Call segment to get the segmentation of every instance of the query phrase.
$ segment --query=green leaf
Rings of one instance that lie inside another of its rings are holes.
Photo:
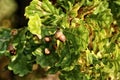
[[[56,67],[55,66],[51,67],[50,69],[48,69],[47,73],[52,74],[53,74],[57,73],[60,69],[60,67]]]
[[[32,69],[32,65],[33,64],[29,63],[29,58],[28,58],[23,54],[19,55],[17,55],[15,60],[11,61],[11,62],[8,66],[8,67],[9,70],[13,70],[14,73],[20,75],[18,76],[23,76],[29,73],[29,71],[30,73]]]
[[[0,28],[0,56],[6,53],[9,42],[11,37],[10,33],[10,29]]]
[[[66,55],[62,50],[63,53],[61,55],[60,59],[58,63],[56,63],[56,65],[55,65],[56,67],[61,67],[63,71],[70,71],[73,70],[77,62],[78,57],[77,57],[78,55],[76,55],[74,53],[67,53]],[[71,56],[74,56],[74,57]],[[67,52],[68,52],[68,51]],[[63,57],[64,56],[64,57]],[[74,57],[75,57],[75,58]]]
[[[97,14],[102,12],[106,10],[107,8],[108,10],[108,2],[106,1],[103,1],[99,2],[99,3],[94,12],[93,13],[93,14]]]
[[[57,2],[60,7],[61,8],[65,9],[65,11],[66,13],[71,10],[73,5],[75,2],[75,0],[58,0]]]
[[[109,7],[111,10],[112,15],[113,13],[113,18],[115,19],[116,23],[116,24],[120,26],[120,4],[119,6],[120,1],[118,0],[112,1],[114,0],[110,0],[109,3]]]
[[[3,42],[5,43],[1,42],[0,45],[0,56],[4,54],[6,52],[7,48],[8,47],[6,43],[8,42]]]
[[[86,6],[90,6],[95,4],[93,3],[98,3],[99,0],[83,0],[85,1],[84,4]]]
[[[115,44],[113,43],[108,43],[105,47],[104,45],[106,53],[112,53],[115,49]]]
[[[40,18],[38,14],[33,15],[35,16],[31,16],[29,17],[28,28],[31,33],[37,35],[41,40],[41,31],[40,26],[41,28],[41,22]]]
[[[34,16],[36,14],[41,14],[40,10],[37,8],[39,8],[38,4],[40,4],[39,1],[40,0],[32,0],[30,4],[30,5],[25,8],[25,15],[28,19],[30,16]]]
[[[41,8],[42,8],[46,11],[50,13],[55,13],[55,9],[52,4],[49,0],[43,0],[42,3]]]
[[[78,15],[78,11],[82,5],[84,3],[76,3],[72,8],[72,10],[70,10],[69,15],[72,19],[73,18],[77,16]],[[82,1],[83,1],[84,0],[82,0]]]
[[[86,60],[88,64],[93,64],[93,53],[92,53],[88,50],[86,50]]]
[[[48,55],[46,55],[43,53],[36,56],[36,60],[37,64],[38,64],[42,67],[44,68],[47,67],[54,66],[59,59],[58,55],[56,53],[52,53],[52,52]]]
[[[110,9],[108,9],[104,11],[99,13],[100,14],[90,16],[93,18],[94,18],[95,22],[96,20],[100,28],[109,28],[113,20],[112,13],[111,15]]]
[[[80,66],[75,66],[75,67],[72,71],[66,72],[68,71],[62,71],[62,73],[60,75],[60,79],[63,80],[88,80],[86,76],[84,76],[84,74],[80,72]]]
[[[120,1],[118,0],[114,1],[112,1],[118,5],[120,5]]]

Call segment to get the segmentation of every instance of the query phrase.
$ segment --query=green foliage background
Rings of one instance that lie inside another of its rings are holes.
[[[32,72],[32,65],[35,64],[39,64],[42,68],[46,68],[48,69],[48,73],[53,73],[60,72],[60,79],[63,80],[104,80],[108,79],[115,80],[119,80],[120,78],[120,67],[119,69],[120,63],[120,1],[118,0],[63,0],[56,0],[56,2],[55,3],[51,1],[47,0],[32,0],[32,1],[29,6],[26,7],[25,12],[25,16],[29,19],[28,26],[17,30],[17,34],[13,35],[11,33],[11,29],[1,29],[0,32],[0,56],[4,55],[9,57],[11,61],[9,65],[8,64],[8,69],[13,71],[14,73],[20,75],[18,76],[23,76],[31,72]],[[58,29],[64,34],[66,38],[66,42],[62,42],[56,39],[54,35]],[[16,55],[11,55],[9,49],[7,48],[11,43],[12,45],[16,51]],[[47,43],[44,39],[47,35],[48,36],[52,39],[51,42]],[[45,54],[44,50],[45,48],[49,48],[50,49],[50,53],[49,55]],[[52,46],[57,45],[56,49]]]

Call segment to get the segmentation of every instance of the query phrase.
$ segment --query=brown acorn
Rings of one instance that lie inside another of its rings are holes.
[[[62,35],[64,34],[60,31],[57,31],[55,34],[55,38],[57,39]]]
[[[57,31],[55,34],[55,38],[60,40],[61,42],[65,42],[66,41],[66,37],[65,36],[61,31]]]
[[[66,39],[65,35],[61,35],[59,38],[59,39],[61,42],[65,42],[66,40]]]
[[[11,50],[10,53],[12,55],[16,55],[16,50],[14,49],[15,50]]]
[[[46,37],[44,38],[45,42],[50,42],[51,40],[51,38],[50,37]]]
[[[11,35],[12,35],[14,36],[18,34],[18,30],[17,29],[13,29],[12,31],[11,29]]]
[[[9,44],[8,47],[8,51],[9,51],[11,55],[15,55],[16,53],[16,51],[12,44]]]
[[[47,53],[47,55],[50,54],[50,50],[47,48],[46,47],[44,51],[46,55]]]

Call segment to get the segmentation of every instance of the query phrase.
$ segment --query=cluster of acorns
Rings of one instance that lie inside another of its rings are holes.
[[[54,35],[55,39],[60,41],[64,43],[66,40],[66,38],[62,31],[58,30],[57,30]],[[45,48],[44,51],[45,54],[50,54],[51,52],[49,48]],[[46,37],[44,38],[45,42],[50,42],[51,40],[51,38],[50,37]],[[56,48],[58,46],[53,46]]]
[[[9,43],[7,49],[11,55],[16,55],[16,50],[12,43]],[[16,29],[12,29],[10,33],[12,37],[13,36],[16,36],[18,34],[18,30]],[[11,39],[11,41],[12,41],[12,40]]]

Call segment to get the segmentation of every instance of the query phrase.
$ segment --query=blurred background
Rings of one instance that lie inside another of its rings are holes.
[[[23,27],[27,25],[27,21],[28,21],[25,17],[24,15],[25,11],[25,7],[28,6],[31,0],[0,0],[0,27],[9,27],[14,28],[12,27],[18,28]]]

